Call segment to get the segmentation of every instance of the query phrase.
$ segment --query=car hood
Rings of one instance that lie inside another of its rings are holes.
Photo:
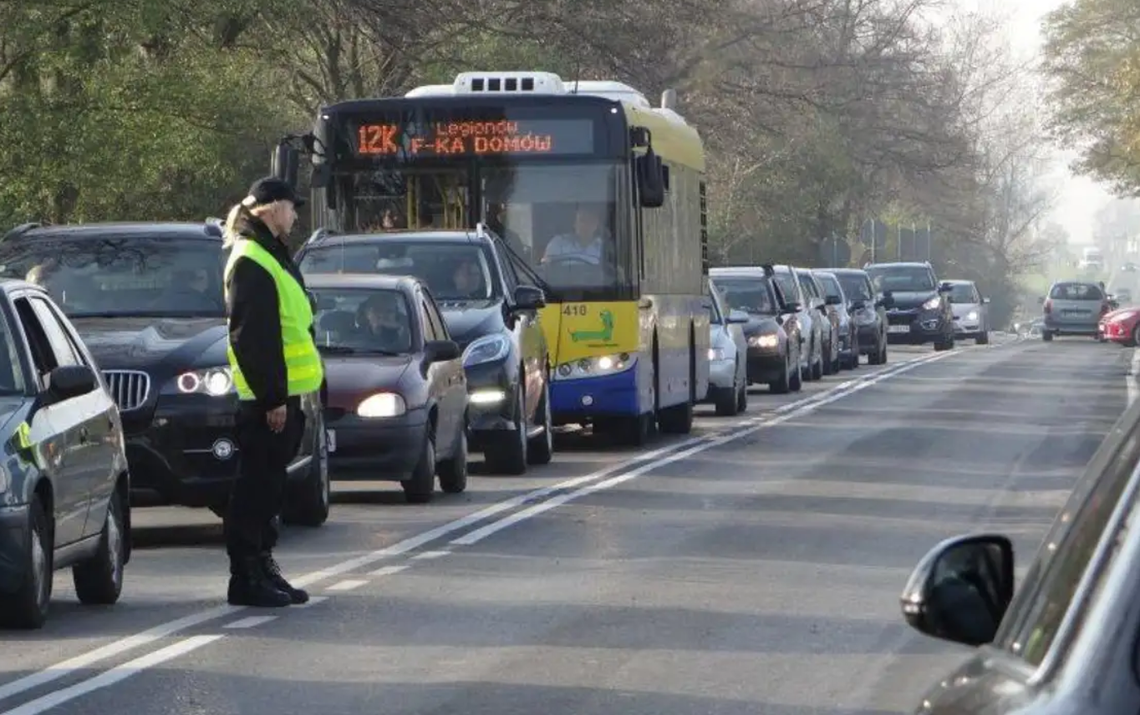
[[[951,305],[951,309],[954,317],[961,319],[964,318],[972,312],[977,311],[980,317],[981,311],[981,307],[979,304],[965,303],[956,303]]]
[[[452,339],[465,349],[471,342],[482,336],[502,331],[504,327],[502,301],[452,301],[440,303],[441,313]]]
[[[405,355],[388,357],[371,355],[349,356],[326,356],[324,358],[325,373],[327,384],[327,407],[352,411],[367,397],[378,392],[389,390],[404,393],[401,389],[403,379],[413,360],[413,356]]]
[[[908,292],[910,291],[896,291],[891,294],[894,300],[894,309],[907,310],[917,308],[927,301],[938,296],[937,291]]]
[[[747,337],[763,333],[777,333],[780,327],[774,317],[770,316],[749,315],[749,321],[742,325],[744,333]]]
[[[185,370],[223,365],[227,363],[226,349],[227,335],[225,318],[156,318],[134,317],[110,318],[80,318],[70,319],[102,369],[132,369],[171,374]]]
[[[1140,308],[1134,307],[1125,307],[1113,311],[1104,315],[1101,319],[1102,322],[1108,322],[1126,320],[1140,312]]]

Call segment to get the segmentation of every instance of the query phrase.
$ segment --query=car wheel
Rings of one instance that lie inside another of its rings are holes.
[[[6,626],[23,629],[40,629],[46,620],[52,591],[53,575],[53,542],[50,522],[39,499],[35,497],[29,507],[30,533],[24,566],[24,581],[14,594],[0,596],[0,623]]]
[[[746,379],[739,387],[737,395],[737,414],[744,413],[747,409],[748,403],[747,382]]]
[[[1041,335],[1043,342],[1051,342],[1053,339],[1053,334],[1048,331],[1041,331]]]
[[[300,482],[291,485],[289,496],[283,516],[285,524],[310,527],[319,527],[327,521],[331,508],[331,481],[329,470],[328,447],[323,419],[315,430],[317,443],[314,448],[305,476]]]
[[[465,426],[461,426],[453,456],[438,465],[439,484],[442,491],[451,494],[463,493],[466,489],[468,478],[468,446]]]
[[[109,605],[117,602],[121,594],[126,556],[126,546],[130,537],[125,526],[122,501],[117,489],[109,501],[106,517],[96,555],[91,559],[72,567],[72,575],[77,597],[81,603],[89,605]]]
[[[802,372],[799,366],[799,356],[797,355],[795,360],[789,368],[789,390],[792,392],[798,392],[802,390],[803,382],[803,377]]]
[[[794,369],[790,364],[791,360],[786,358],[783,373],[778,380],[768,383],[770,393],[775,394],[785,394],[794,389],[792,376],[794,372],[797,379],[799,375],[798,364]]]
[[[434,495],[436,464],[434,437],[430,423],[425,433],[420,457],[409,479],[401,482],[407,504],[422,504],[429,503]]]
[[[512,475],[522,475],[527,471],[528,447],[525,393],[522,387],[522,377],[520,372],[520,381],[515,388],[515,412],[514,429],[499,435],[493,435],[496,439],[491,439],[485,454],[486,464],[493,473]]]
[[[989,343],[989,335],[988,331],[984,330],[980,332],[975,341],[976,345],[985,345]]]
[[[812,364],[811,371],[811,380],[816,381],[821,380],[823,376],[823,368],[824,358],[822,351],[816,356],[816,361]]]
[[[823,376],[825,376],[833,374],[832,351],[832,344],[829,340],[824,346],[823,355],[821,355],[821,372]]]
[[[549,376],[547,376],[539,410],[542,421],[542,433],[530,439],[527,448],[527,458],[530,465],[546,465],[552,460],[554,450],[553,437],[552,415],[550,403],[550,393]]]

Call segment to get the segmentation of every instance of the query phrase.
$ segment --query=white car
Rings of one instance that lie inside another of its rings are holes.
[[[950,300],[954,323],[955,339],[974,339],[976,344],[983,345],[989,342],[988,304],[990,300],[981,296],[974,282],[967,280],[947,280],[951,287]]]
[[[747,410],[747,343],[742,327],[750,318],[741,311],[729,310],[718,290],[709,282],[710,297],[709,308],[710,323],[709,376],[709,390],[705,401],[715,405],[717,415],[732,416]]]

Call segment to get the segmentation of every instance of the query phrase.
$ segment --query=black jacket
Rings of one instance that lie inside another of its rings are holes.
[[[238,259],[229,278],[227,303],[229,338],[242,373],[259,406],[267,410],[286,404],[288,397],[287,371],[283,353],[278,295],[273,277],[253,260],[244,257]],[[244,237],[255,241],[266,250],[305,288],[304,280],[287,247],[273,235],[263,222],[247,215],[239,226],[239,233]]]

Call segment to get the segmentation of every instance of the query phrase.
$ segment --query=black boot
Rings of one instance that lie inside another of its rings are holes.
[[[309,601],[309,595],[305,590],[293,587],[283,576],[280,568],[271,552],[265,551],[260,556],[259,565],[267,580],[273,587],[289,596],[293,604],[303,604]]]
[[[289,606],[294,602],[291,596],[275,587],[261,568],[260,558],[255,557],[231,559],[231,575],[228,591],[228,603],[237,606],[247,606],[263,608],[277,608]]]

